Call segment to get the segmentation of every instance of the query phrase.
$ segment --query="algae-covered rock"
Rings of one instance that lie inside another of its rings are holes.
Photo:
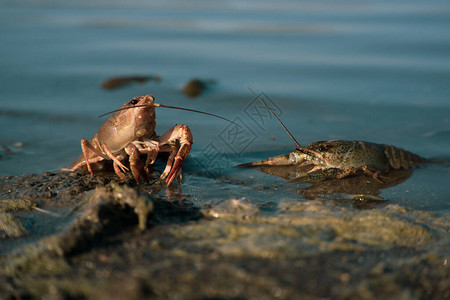
[[[248,218],[253,215],[258,214],[259,210],[255,206],[250,203],[246,203],[241,199],[229,199],[209,209],[203,209],[202,213],[205,218]]]
[[[101,235],[117,233],[130,226],[137,226],[141,230],[145,230],[148,215],[153,211],[153,203],[145,198],[138,195],[137,191],[125,186],[110,185],[110,186],[97,188],[93,194],[85,200],[86,204],[80,208],[76,206],[76,210],[82,209],[81,215],[75,219],[74,223],[65,233],[60,236],[58,245],[60,253],[70,253],[84,251],[94,239]]]
[[[262,214],[254,207],[247,203],[242,203],[237,200],[231,200],[205,210],[203,215],[217,218],[216,222],[210,222],[207,226],[201,222],[177,227],[170,231],[175,236],[194,240],[200,245],[214,244],[216,249],[222,253],[244,256],[283,257],[298,257],[337,251],[369,251],[375,247],[379,249],[387,249],[399,247],[408,247],[413,249],[431,244],[446,234],[446,230],[450,227],[450,223],[443,224],[441,219],[430,217],[424,217],[418,218],[414,213],[406,211],[399,213],[397,207],[393,213],[391,205],[380,209],[362,211],[350,208],[346,205],[326,200],[283,204],[278,214]]]
[[[0,200],[0,213],[2,212],[23,211],[27,211],[31,210],[36,207],[35,203],[29,200],[21,199],[7,199],[5,200]]]
[[[9,213],[4,213],[0,212],[0,239],[9,238],[16,238],[21,237],[27,234],[27,231],[19,220],[11,214]]]
[[[110,222],[109,218],[114,218],[117,213],[124,211],[127,207],[131,208],[138,221],[138,226],[140,230],[144,230],[146,225],[147,217],[153,210],[153,203],[144,198],[139,196],[136,190],[123,186],[113,186],[109,188],[105,187],[97,188],[95,192],[88,200],[83,214],[79,220],[89,220],[93,222],[104,222],[102,223]]]
[[[153,203],[147,199],[138,195],[137,191],[127,187],[113,186],[98,188],[83,201],[73,209],[71,213],[65,217],[71,222],[70,226],[61,232],[43,239],[31,247],[29,246],[18,252],[18,257],[37,257],[44,253],[59,256],[70,255],[88,250],[90,245],[99,236],[111,234],[117,234],[125,228],[132,226],[137,226],[140,230],[144,230],[146,226],[147,218],[153,209]],[[0,216],[7,216],[3,219],[10,221],[6,224],[16,224],[18,221],[9,214],[0,213]],[[4,228],[7,228],[11,233],[20,236],[20,226],[14,231],[5,225]]]
[[[8,257],[5,261],[0,260],[0,276],[8,275],[13,281],[16,286],[27,290],[25,294],[33,297],[59,295],[64,298],[68,294],[77,297],[93,292],[94,286],[82,278],[72,280],[62,277],[71,273],[70,259],[76,255],[89,251],[95,246],[96,240],[115,235],[126,229],[138,228],[140,231],[145,230],[149,215],[153,212],[153,203],[147,198],[139,195],[136,190],[125,186],[110,185],[105,187],[99,187],[94,192],[86,194],[87,198],[74,208],[70,214],[64,217],[70,221],[70,226],[61,232],[42,239],[35,243],[19,249]],[[26,233],[15,218],[11,214],[5,213],[0,213],[0,232],[6,232],[9,237],[19,237]],[[28,276],[37,276],[43,278],[54,278],[44,283],[39,280],[32,281],[28,280]]]
[[[449,263],[450,259],[450,215],[413,210],[407,207],[385,203],[361,210],[350,204],[325,199],[310,201],[286,199],[281,196],[268,199],[246,197],[237,199],[226,196],[222,200],[198,202],[180,192],[176,197],[157,194],[154,186],[128,186],[114,179],[92,179],[87,176],[73,175],[71,183],[80,188],[68,201],[64,198],[72,188],[65,185],[52,201],[46,198],[46,208],[58,208],[59,218],[48,215],[42,216],[39,211],[12,210],[7,213],[27,221],[28,236],[1,240],[9,243],[25,240],[27,244],[0,256],[0,296],[7,298],[102,299],[351,299],[450,299]],[[34,185],[47,190],[54,182],[48,176]],[[55,224],[53,232],[40,232],[41,222]],[[9,198],[20,199],[21,190],[17,188]],[[272,202],[269,209],[262,204]]]
[[[25,236],[28,232],[19,219],[10,212],[27,211],[31,210],[36,207],[35,203],[27,200],[21,199],[7,199],[5,200],[0,200],[0,239],[9,238],[16,238]]]

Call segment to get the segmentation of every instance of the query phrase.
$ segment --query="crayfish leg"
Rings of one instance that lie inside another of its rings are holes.
[[[378,170],[374,170],[369,167],[369,166],[364,166],[363,169],[364,173],[365,173],[370,176],[371,176],[377,181],[383,184],[385,183],[381,178],[381,172]]]
[[[339,179],[354,175],[356,175],[358,173],[358,169],[357,169],[353,167],[347,167],[339,172],[336,176],[336,178],[340,178]]]
[[[121,170],[119,166],[116,162],[113,162],[113,165],[115,173],[122,179],[125,179],[126,176],[125,175]]]
[[[94,147],[87,139],[83,138],[81,141],[81,146],[83,155],[85,159],[84,164],[83,162],[80,166],[85,164],[87,166],[88,170],[93,177],[94,175],[90,164],[93,163],[100,161],[104,159],[108,159],[108,156],[104,154]],[[96,156],[89,158],[89,151],[93,152]],[[76,169],[77,166],[73,167]]]
[[[321,168],[317,168],[315,167],[307,173],[306,178],[308,182],[317,182],[335,178],[337,177],[337,175],[342,171],[336,168],[329,168],[325,169]]]
[[[106,144],[103,144],[101,145],[103,150],[112,161],[124,172],[128,170],[128,168],[122,164],[118,158],[116,157],[115,157]]]

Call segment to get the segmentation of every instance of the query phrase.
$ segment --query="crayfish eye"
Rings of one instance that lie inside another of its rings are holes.
[[[130,104],[135,105],[138,103],[138,100],[134,99],[133,98],[130,102]]]
[[[327,145],[320,145],[317,149],[318,152],[323,152],[328,151],[330,147]]]

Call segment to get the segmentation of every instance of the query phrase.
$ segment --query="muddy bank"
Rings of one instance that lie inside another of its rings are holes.
[[[219,204],[197,203],[188,195],[168,197],[155,178],[150,185],[137,187],[130,178],[123,181],[109,175],[92,177],[80,174],[45,173],[47,174],[6,177],[0,178],[0,295],[6,299],[47,297],[54,299],[137,299],[148,298],[171,299],[206,299],[215,298],[256,299],[290,298],[315,299],[327,298],[340,299],[450,299],[449,261],[450,257],[450,215],[411,210],[403,206],[389,204],[364,210],[330,200],[298,201],[277,198],[274,209],[268,210],[245,199],[225,199]]]

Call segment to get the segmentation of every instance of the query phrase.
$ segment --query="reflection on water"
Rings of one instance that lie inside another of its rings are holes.
[[[321,198],[342,199],[347,199],[353,195],[366,195],[369,200],[374,198],[370,196],[378,196],[382,190],[398,185],[408,179],[414,171],[410,169],[406,170],[402,169],[396,170],[394,169],[382,174],[382,182],[376,180],[371,176],[361,174],[357,176],[353,176],[340,179],[330,179],[318,181],[310,176],[307,175],[312,166],[305,167],[289,166],[270,166],[268,167],[260,168],[259,171],[268,174],[281,177],[287,180],[292,181],[311,183],[311,186],[298,189],[298,194],[309,200]]]

